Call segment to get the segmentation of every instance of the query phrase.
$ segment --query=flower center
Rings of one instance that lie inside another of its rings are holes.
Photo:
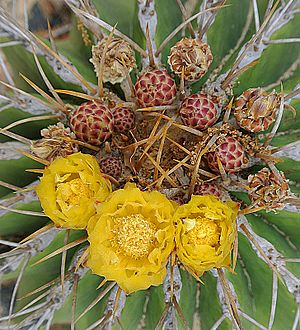
[[[156,228],[154,224],[146,220],[142,215],[138,214],[134,214],[132,215],[123,217],[115,218],[114,221],[114,227],[112,231],[115,235],[115,240],[113,244],[117,246],[117,252],[124,254],[135,259],[140,259],[148,255],[152,249],[154,245],[155,239]]]
[[[220,228],[214,221],[205,219],[200,217],[192,219],[184,219],[184,224],[186,225],[187,233],[188,240],[195,245],[208,245],[214,247],[219,244],[220,232]]]
[[[57,185],[57,192],[64,203],[71,205],[79,205],[82,198],[88,197],[88,198],[92,196],[92,192],[89,188],[88,185],[83,182],[80,178],[76,178],[67,182],[59,183]]]

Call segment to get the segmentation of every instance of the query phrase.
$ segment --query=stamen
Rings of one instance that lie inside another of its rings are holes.
[[[155,234],[157,230],[155,225],[147,219],[140,214],[135,214],[123,217],[115,218],[114,221],[114,227],[112,231],[115,235],[115,239],[112,244],[117,247],[117,252],[135,259],[140,259],[146,256],[150,253],[153,248],[155,244]]]
[[[196,245],[208,245],[214,247],[216,247],[219,243],[221,229],[215,221],[201,218],[202,217],[192,218],[194,219],[187,218],[183,220],[187,230],[188,241]]]

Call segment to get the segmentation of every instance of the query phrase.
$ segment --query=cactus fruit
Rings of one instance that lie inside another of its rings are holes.
[[[169,74],[165,70],[155,69],[156,70],[151,70],[144,73],[139,77],[135,85],[135,89],[136,97],[138,102],[141,107],[151,107],[156,106],[171,105],[175,101],[176,95],[176,86],[175,82]]]
[[[99,145],[108,139],[109,139],[113,131],[114,125],[113,115],[107,106],[103,102],[96,100],[84,102],[76,109],[71,113],[70,118],[70,125],[73,131],[76,135],[79,140],[85,142],[95,145]]]
[[[198,184],[197,184],[194,189],[193,195],[212,195],[220,199],[221,199],[222,193],[222,188],[218,185],[214,183],[209,182]]]
[[[226,173],[234,173],[239,171],[247,167],[249,162],[244,149],[240,142],[229,136],[224,138],[221,142],[217,143],[217,146],[214,152],[209,152],[207,155],[208,164],[211,169],[217,172],[221,169],[219,169],[218,157]]]
[[[185,125],[202,131],[212,126],[218,119],[221,111],[220,107],[217,102],[213,98],[206,94],[202,93],[196,93],[198,94],[193,94],[186,98],[182,103],[179,110],[180,114],[182,120]]]
[[[132,109],[129,108],[124,106],[118,106],[116,107],[111,109],[114,121],[114,129],[116,132],[123,133],[127,133],[127,132],[135,127],[135,115]]]
[[[109,156],[104,159],[100,160],[99,164],[100,166],[100,168],[103,172],[104,173],[112,177],[117,180],[120,178],[122,171],[122,163],[120,158],[111,156]]]

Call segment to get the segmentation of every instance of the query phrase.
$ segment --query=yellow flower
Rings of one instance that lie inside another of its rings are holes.
[[[213,196],[209,195],[203,196],[192,196],[190,202],[179,207],[174,214],[174,219],[176,230],[175,238],[176,246],[176,252],[180,261],[183,263],[186,268],[198,276],[201,276],[204,272],[216,267],[229,266],[231,253],[236,233],[236,219],[238,208],[238,204],[231,202],[223,203]]]
[[[76,153],[64,158],[59,158],[55,160],[45,169],[39,185],[37,186],[36,191],[45,214],[54,222],[56,226],[75,229],[82,229],[86,227],[89,220],[96,212],[96,204],[105,200],[111,192],[111,183],[103,177],[100,171],[99,165],[94,157],[90,155],[80,153]]]
[[[93,272],[110,280],[114,280],[127,293],[145,289],[152,285],[158,285],[162,283],[166,275],[166,267],[167,259],[174,247],[174,235],[175,231],[172,220],[174,212],[174,206],[166,197],[157,191],[147,192],[142,192],[132,184],[127,184],[124,189],[120,189],[112,193],[108,200],[97,207],[97,214],[91,218],[88,227],[88,239],[90,243],[89,254],[87,265]]]

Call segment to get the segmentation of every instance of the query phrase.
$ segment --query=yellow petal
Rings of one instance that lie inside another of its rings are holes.
[[[82,229],[86,228],[88,221],[96,212],[96,205],[104,201],[111,192],[111,183],[101,175],[100,168],[94,156],[80,153],[76,153],[64,158],[59,158],[53,161],[44,171],[43,176],[40,180],[40,184],[37,186],[36,191],[45,214],[54,222],[56,226],[75,229]]]
[[[175,229],[173,223],[174,206],[165,196],[156,191],[150,192],[142,192],[134,184],[127,184],[124,189],[120,189],[112,193],[104,203],[97,208],[97,214],[92,217],[88,226],[88,239],[90,243],[89,254],[87,265],[91,268],[93,272],[110,280],[114,280],[127,293],[148,288],[152,285],[158,285],[162,283],[166,274],[166,265],[168,258],[174,247],[174,237]]]
[[[174,215],[174,221],[176,229],[175,237],[176,247],[176,252],[180,261],[195,274],[200,274],[215,267],[229,266],[230,260],[230,256],[232,249],[236,231],[236,219],[238,208],[238,204],[231,202],[223,203],[213,196],[208,195],[202,196],[193,196],[188,204],[179,206]]]

